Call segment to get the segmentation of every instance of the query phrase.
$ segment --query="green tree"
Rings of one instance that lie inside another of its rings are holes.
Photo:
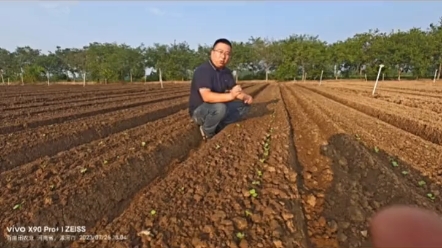
[[[410,79],[433,78],[435,70],[438,81],[442,72],[442,17],[437,22],[429,24],[427,31],[415,28],[384,33],[375,28],[355,35],[346,39],[329,44],[319,39],[317,35],[295,34],[279,40],[273,40],[263,37],[252,37],[246,41],[233,41],[232,58],[229,67],[235,72],[237,80],[251,79],[304,80],[317,80],[322,74],[324,79],[355,78],[368,80],[375,78],[380,64],[384,64],[383,76],[400,80]],[[83,47],[73,48],[57,46],[54,51],[44,54],[39,50],[28,46],[18,47],[13,51],[0,48],[0,77],[3,84],[8,80],[24,83],[70,81],[77,81],[81,77],[84,84],[88,81],[103,83],[121,82],[148,81],[179,80],[190,80],[197,66],[208,59],[212,47],[201,43],[193,50],[186,41],[170,44],[155,44],[146,47],[143,43],[137,47],[132,47],[126,44],[106,43],[93,42]],[[150,76],[145,74],[151,68]]]

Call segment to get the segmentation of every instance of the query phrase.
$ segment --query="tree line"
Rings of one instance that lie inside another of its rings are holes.
[[[323,79],[343,79],[356,78],[370,80],[377,76],[379,65],[383,64],[382,75],[388,79],[414,79],[431,78],[435,75],[440,78],[442,67],[442,16],[437,24],[431,23],[427,29],[413,28],[407,31],[395,30],[388,32],[381,32],[377,29],[357,34],[345,40],[329,44],[316,36],[304,34],[295,34],[279,41],[260,37],[252,37],[247,41],[233,41],[232,58],[229,66],[239,80],[264,79],[281,80],[318,80],[321,75]],[[9,81],[25,83],[68,81],[92,81],[100,83],[172,80],[190,80],[194,70],[199,64],[208,59],[211,49],[211,45],[200,45],[192,50],[186,42],[167,44],[156,43],[148,47],[142,43],[137,47],[131,47],[125,44],[93,42],[81,48],[64,48],[57,46],[55,50],[45,54],[39,50],[28,46],[18,47],[12,52],[0,47],[0,74],[2,83]],[[146,68],[152,68],[147,74]]]

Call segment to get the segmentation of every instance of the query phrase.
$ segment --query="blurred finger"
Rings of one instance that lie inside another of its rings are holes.
[[[378,213],[373,219],[371,223],[371,230],[373,243],[376,248],[387,247],[442,247],[442,222],[439,216],[427,211],[412,207],[400,206],[388,208]]]

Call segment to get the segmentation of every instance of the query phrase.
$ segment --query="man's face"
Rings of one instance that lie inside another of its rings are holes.
[[[231,49],[229,45],[222,43],[218,43],[211,52],[211,59],[213,63],[216,67],[223,67],[227,65],[230,59],[231,55]]]

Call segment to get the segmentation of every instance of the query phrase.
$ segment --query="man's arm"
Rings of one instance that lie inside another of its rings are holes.
[[[211,89],[212,83],[212,79],[210,71],[206,68],[201,67],[203,68],[198,68],[194,73],[193,78],[195,85],[195,86],[199,91],[202,98],[204,102],[211,103],[228,102],[234,100],[234,97],[229,93],[220,93],[212,92]]]
[[[244,93],[240,93],[236,98],[236,99],[243,100],[245,99],[243,98],[247,95]]]
[[[248,94],[244,93],[241,92],[237,97],[236,95],[236,99],[240,100],[244,100],[244,97]],[[226,90],[227,93],[230,93],[230,90]]]

